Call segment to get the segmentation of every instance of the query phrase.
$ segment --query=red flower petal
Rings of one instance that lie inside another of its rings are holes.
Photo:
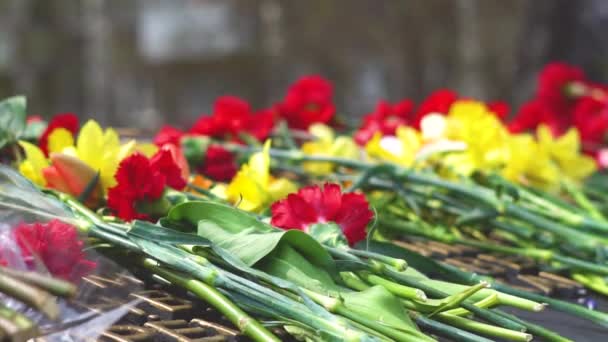
[[[48,137],[55,129],[59,128],[63,128],[68,130],[73,134],[77,133],[79,127],[79,123],[78,118],[75,114],[71,113],[64,113],[62,114],[55,115],[49,123],[39,139],[39,146],[44,153],[48,156]]]
[[[342,194],[338,184],[325,184],[322,190],[319,186],[310,186],[302,188],[297,194],[290,194],[286,199],[276,202],[272,205],[272,224],[280,228],[305,230],[312,224],[319,223],[334,222],[339,225],[351,245],[366,237],[366,227],[373,216],[364,195],[352,193]]]
[[[419,106],[415,115],[413,124],[416,128],[420,128],[420,123],[425,116],[430,113],[434,113],[447,114],[453,102],[454,102],[459,98],[457,93],[447,89],[441,89],[434,92],[425,99]]]
[[[365,196],[361,194],[351,193],[347,193],[342,196],[342,204],[340,210],[336,215],[335,222],[340,226],[350,245],[352,245],[366,238],[366,226],[373,217],[373,213],[370,209]]]
[[[181,190],[186,186],[187,182],[182,173],[182,169],[178,164],[172,151],[173,145],[165,145],[159,149],[155,155],[150,159],[150,166],[153,170],[153,172],[157,172],[165,176],[166,184],[171,187],[177,190]]]
[[[385,135],[394,135],[398,127],[400,126],[409,124],[411,120],[410,116],[411,116],[414,104],[410,99],[405,99],[393,105],[385,101],[380,100],[374,112],[367,114],[363,119],[363,126],[356,132],[354,137],[356,142],[361,145],[365,145],[373,136],[377,132],[381,132]]]
[[[41,260],[52,275],[71,281],[76,281],[93,270],[97,266],[94,262],[87,260],[83,251],[82,252],[83,244],[79,239],[76,229],[72,226],[57,220],[53,220],[47,223],[21,224],[14,230],[15,238],[30,267],[34,265],[35,260],[34,255]]]
[[[206,151],[204,162],[198,169],[199,172],[217,181],[227,181],[233,178],[237,171],[238,167],[233,155],[229,151],[218,145],[210,145]]]
[[[176,146],[180,146],[182,136],[184,135],[184,132],[176,128],[169,125],[164,125],[159,131],[152,141],[158,146],[162,146],[166,144],[172,144]]]
[[[276,106],[279,116],[285,119],[291,128],[301,129],[305,130],[314,123],[327,123],[332,119],[335,112],[335,107],[332,101],[333,93],[332,85],[325,79],[317,75],[312,75],[301,78],[289,87],[287,94],[284,100]]]

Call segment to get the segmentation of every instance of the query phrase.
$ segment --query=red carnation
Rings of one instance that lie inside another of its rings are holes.
[[[177,164],[171,151],[162,147],[151,160],[138,152],[124,159],[120,164],[115,176],[118,184],[108,190],[108,206],[115,212],[118,217],[128,221],[135,219],[146,219],[150,218],[148,214],[137,211],[145,204],[152,204],[161,200],[165,187],[169,186],[179,190],[183,188],[186,184],[185,180],[182,176],[182,170]]]
[[[341,193],[340,185],[327,183],[323,188],[316,186],[308,186],[300,189],[297,194],[291,194],[286,198],[273,204],[271,209],[272,213],[272,225],[286,229],[296,229],[307,231],[309,226],[318,223],[334,222],[340,226],[350,245],[352,245],[366,238],[366,227],[372,218],[373,214],[364,195],[355,193]]]
[[[577,102],[573,110],[573,119],[575,127],[578,129],[585,151],[590,152],[597,151],[606,141],[606,134],[608,131],[608,106],[606,102],[597,100],[590,97],[584,97]]]
[[[567,106],[569,99],[567,92],[569,87],[577,83],[582,83],[586,82],[586,79],[582,69],[565,63],[558,62],[554,62],[546,65],[540,73],[538,81],[537,96],[553,106],[560,107]]]
[[[166,144],[172,144],[176,146],[180,146],[181,139],[184,134],[184,132],[176,128],[169,125],[164,125],[159,131],[153,140],[154,144],[160,147]]]
[[[381,100],[378,104],[374,112],[368,114],[364,117],[362,126],[354,135],[355,140],[358,144],[363,145],[367,143],[373,136],[377,132],[382,132],[383,135],[394,135],[397,127],[408,124],[411,119],[410,116],[412,112],[414,104],[410,99],[405,99],[394,104]]]
[[[237,165],[233,155],[229,151],[218,145],[211,145],[206,149],[205,158],[202,165],[198,167],[198,172],[218,181],[228,181],[233,178],[237,171]]]
[[[79,126],[79,122],[78,118],[75,114],[71,113],[66,113],[62,114],[55,115],[49,123],[44,131],[40,137],[39,142],[39,146],[44,153],[48,156],[48,140],[49,136],[55,129],[59,128],[63,128],[69,131],[74,135],[77,133]]]
[[[183,168],[179,165],[177,160],[178,156],[175,154],[180,153],[174,145],[168,144],[161,147],[155,155],[151,158],[150,162],[151,168],[159,171],[165,178],[167,186],[179,190],[183,189],[186,185],[187,175],[182,172]],[[184,158],[184,163],[187,163]]]
[[[419,106],[416,112],[413,124],[416,128],[420,128],[420,124],[422,120],[426,115],[430,113],[434,113],[447,114],[453,102],[454,102],[458,99],[458,95],[456,92],[446,89],[441,89],[434,92],[425,99]]]
[[[534,99],[522,105],[515,117],[508,124],[508,128],[511,133],[519,133],[534,129],[541,123],[547,125],[555,136],[559,135],[568,127],[563,127],[551,107],[543,101],[539,99]]]
[[[287,94],[283,101],[276,106],[279,116],[285,119],[291,128],[307,130],[309,126],[315,123],[328,123],[333,117],[335,113],[335,107],[332,101],[333,93],[332,85],[325,79],[317,75],[303,77],[289,87]]]
[[[58,220],[53,220],[46,223],[35,223],[31,224],[23,223],[17,226],[13,232],[15,239],[28,266],[33,268],[37,260],[42,261],[50,273],[54,276],[77,283],[80,278],[93,270],[97,266],[94,262],[87,260],[83,250],[83,242],[79,239],[77,231],[74,227]]]
[[[201,116],[191,129],[189,133],[220,138],[228,137],[234,140],[239,140],[239,133],[245,133],[249,134],[261,141],[268,137],[274,125],[274,118],[272,113],[263,111],[257,114],[253,114],[249,103],[237,97],[231,96],[222,96],[215,101],[213,113],[212,115]]]

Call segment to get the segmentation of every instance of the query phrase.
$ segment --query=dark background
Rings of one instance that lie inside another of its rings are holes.
[[[214,98],[225,93],[247,98],[257,108],[268,106],[282,97],[287,85],[305,73],[318,73],[334,81],[339,113],[351,121],[371,110],[380,97],[395,101],[405,97],[419,100],[436,88],[449,87],[465,95],[487,100],[502,99],[518,105],[532,93],[537,71],[548,61],[561,60],[579,64],[595,80],[608,80],[608,0],[309,0],[303,1],[253,0],[0,0],[0,97],[26,93],[30,102],[30,113],[47,116],[70,110],[83,117],[93,117],[105,124],[136,127],[151,130],[166,122],[186,127],[200,114],[209,112]]]

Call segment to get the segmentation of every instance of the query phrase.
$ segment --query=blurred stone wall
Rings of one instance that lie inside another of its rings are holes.
[[[468,96],[520,103],[532,91],[536,71],[547,61],[558,59],[578,63],[599,80],[608,80],[607,54],[608,40],[603,33],[608,26],[608,2],[601,0],[424,0],[310,0],[304,1],[268,0],[0,0],[0,97],[21,93],[28,95],[31,112],[48,116],[58,112],[71,111],[87,117],[94,117],[106,124],[154,129],[164,122],[187,127],[201,113],[209,113],[214,97],[225,94],[239,95],[249,100],[258,108],[269,105],[281,97],[287,84],[304,74],[318,73],[334,81],[339,112],[347,119],[354,119],[372,109],[379,98],[393,100],[408,97],[419,100],[438,87],[450,87]]]

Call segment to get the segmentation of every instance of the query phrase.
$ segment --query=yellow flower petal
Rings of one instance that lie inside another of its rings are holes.
[[[77,141],[77,147],[78,157],[95,170],[100,170],[101,166],[101,157],[104,152],[104,133],[98,123],[90,119],[81,129]]]
[[[25,153],[25,160],[21,163],[19,167],[20,171],[25,177],[29,179],[36,184],[41,186],[45,186],[46,182],[42,174],[43,169],[49,166],[49,163],[44,154],[37,146],[25,141],[19,141],[19,144],[23,149]]]
[[[135,150],[143,154],[147,157],[150,158],[158,151],[158,147],[154,144],[150,143],[143,143],[141,144],[137,144],[135,148]]]
[[[49,153],[54,152],[62,152],[66,148],[74,146],[74,138],[71,132],[64,128],[60,127],[53,130],[48,137],[48,149]]]
[[[270,161],[269,150],[271,145],[271,141],[267,140],[264,144],[263,150],[260,152],[254,153],[250,158],[248,162],[248,176],[258,184],[265,186],[268,184],[269,179]]]

